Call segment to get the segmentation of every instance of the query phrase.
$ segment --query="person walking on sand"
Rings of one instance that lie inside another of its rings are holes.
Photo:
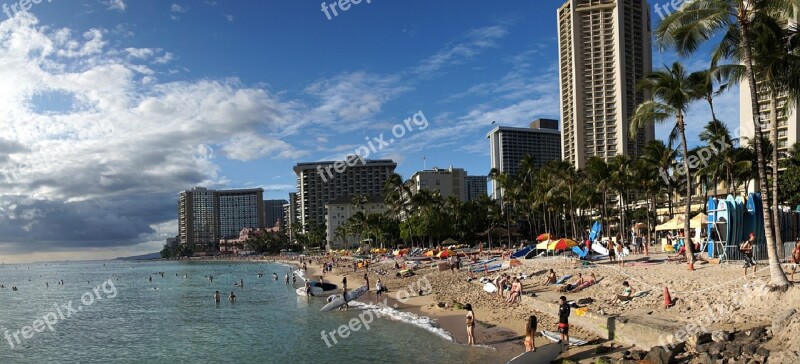
[[[534,340],[534,336],[537,330],[537,316],[531,315],[528,320],[526,327],[526,334],[524,340],[524,344],[527,352],[536,351],[535,341]]]
[[[467,310],[466,319],[467,333],[468,345],[475,345],[474,333],[475,319],[475,315],[473,311],[472,305],[468,303],[463,307]]]
[[[365,282],[365,286],[367,286],[368,291],[369,289],[369,279],[368,274],[366,271],[363,276],[363,278]]]
[[[747,271],[749,267],[753,266],[753,278],[755,278],[757,269],[757,265],[753,258],[753,253],[752,251],[755,240],[755,233],[751,232],[748,240],[743,242],[740,246],[739,249],[743,256],[744,273],[744,277],[747,278]]]
[[[383,284],[380,278],[379,278],[376,283],[376,293],[378,301],[380,301],[384,289]]]
[[[559,344],[563,344],[566,343],[568,351],[569,347],[569,323],[570,307],[567,303],[567,300],[565,296],[561,296],[558,315],[559,317],[558,327],[558,331],[560,335],[560,339]]]

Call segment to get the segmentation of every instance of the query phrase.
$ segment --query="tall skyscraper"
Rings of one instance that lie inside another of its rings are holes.
[[[285,200],[264,200],[264,209],[265,223],[266,227],[274,227],[279,221],[281,225],[284,225],[284,205],[289,203]]]
[[[297,223],[301,224],[304,230],[310,224],[324,224],[326,213],[325,204],[338,198],[343,197],[360,195],[373,196],[381,196],[386,182],[393,173],[397,165],[391,160],[367,160],[363,163],[345,164],[329,161],[325,162],[299,163],[293,168],[297,176]]]
[[[783,158],[788,151],[795,143],[800,142],[800,114],[798,110],[800,106],[800,100],[794,101],[794,105],[786,105],[789,101],[785,93],[780,93],[775,100],[777,118],[778,148],[779,157]],[[751,91],[748,82],[741,82],[740,87],[740,136],[741,145],[749,145],[748,141],[753,139],[755,135],[751,102]],[[759,86],[759,107],[763,125],[762,130],[764,137],[771,139],[771,134],[775,127],[772,122],[771,102],[773,98],[767,90],[763,90]],[[798,22],[797,19],[783,22],[788,26],[796,26]],[[789,113],[786,112],[788,106]]]
[[[210,249],[217,245],[220,239],[238,236],[240,231],[245,227],[258,228],[264,227],[263,202],[263,189],[211,190],[201,187],[197,187],[180,193],[178,208],[179,234],[181,243],[193,245],[197,251]]]
[[[560,84],[563,159],[570,162],[577,168],[582,168],[588,159],[595,156],[607,159],[616,155],[625,155],[637,157],[646,143],[654,138],[654,128],[652,124],[642,129],[631,139],[629,135],[629,121],[637,106],[646,100],[646,94],[636,91],[635,84],[652,70],[652,59],[649,3],[645,0],[569,0],[557,10],[559,42]]]
[[[498,126],[486,135],[490,142],[490,149],[491,167],[501,173],[507,173],[512,176],[516,176],[521,161],[525,155],[532,155],[535,169],[542,168],[547,162],[561,160],[561,134],[558,130],[558,121],[549,119],[538,119],[530,124],[530,128],[522,128]],[[496,183],[493,183],[493,198],[498,199],[500,190]]]

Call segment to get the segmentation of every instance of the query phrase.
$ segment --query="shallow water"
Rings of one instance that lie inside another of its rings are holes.
[[[425,319],[389,312],[371,322],[360,309],[319,313],[326,300],[296,296],[295,287],[284,283],[283,276],[291,269],[284,265],[260,263],[177,262],[132,262],[110,261],[0,266],[0,312],[0,363],[88,362],[141,363],[210,362],[273,363],[349,362],[358,363],[494,363],[492,350],[466,347],[447,340],[446,334],[425,326]],[[328,335],[328,345],[322,338],[321,331],[332,332],[358,318],[361,313],[366,324],[344,338],[337,335],[335,343]],[[220,290],[223,299],[218,305],[213,300],[214,290]],[[226,299],[231,290],[238,296],[234,304]],[[22,331],[25,326],[37,327],[40,331]],[[240,279],[244,280],[244,288],[233,286]],[[272,279],[273,271],[281,277],[278,281]],[[214,277],[213,283],[207,279],[208,274]],[[11,292],[14,284],[20,291]],[[163,278],[155,272],[164,272]]]

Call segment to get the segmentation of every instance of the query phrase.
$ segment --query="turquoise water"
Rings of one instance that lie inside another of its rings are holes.
[[[192,262],[129,262],[109,261],[0,266],[0,311],[0,363],[90,362],[95,363],[168,363],[191,362],[290,363],[352,362],[357,363],[479,363],[494,362],[491,349],[468,347],[450,342],[428,331],[406,323],[376,317],[368,330],[363,327],[334,343],[329,337],[330,348],[322,339],[321,330],[332,331],[358,317],[360,310],[319,313],[326,300],[296,296],[295,287],[284,284],[283,277],[289,268],[279,264]],[[217,289],[222,293],[222,302],[215,304],[212,293]],[[238,296],[234,304],[226,299],[231,290]],[[234,287],[241,277],[245,288]],[[273,271],[282,278],[278,281],[272,279]],[[209,274],[214,277],[213,283],[205,279]],[[11,292],[14,284],[20,290]],[[164,272],[163,278],[155,272]]]

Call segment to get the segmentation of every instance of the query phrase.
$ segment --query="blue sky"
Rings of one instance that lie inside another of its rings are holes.
[[[501,125],[522,126],[539,117],[559,118],[556,17],[561,0],[490,2],[365,0],[328,19],[318,1],[265,1],[61,0],[34,4],[28,12],[9,19],[0,13],[0,124],[0,259],[8,261],[102,258],[156,251],[176,230],[177,192],[199,185],[217,188],[264,187],[266,197],[283,199],[296,188],[292,166],[298,162],[339,159],[383,133],[388,141],[392,128],[419,111],[424,115],[429,127],[411,130],[372,157],[397,160],[399,174],[407,177],[427,163],[427,167],[462,167],[472,174],[489,173],[487,133],[493,120]],[[722,120],[738,126],[738,89],[717,100]],[[711,117],[700,103],[689,113],[697,118],[688,133],[690,144],[696,144],[699,129]],[[676,60],[672,54],[655,52],[654,67]],[[684,61],[695,69],[703,66],[708,58],[702,54]],[[669,126],[660,126],[657,135],[667,135]]]

